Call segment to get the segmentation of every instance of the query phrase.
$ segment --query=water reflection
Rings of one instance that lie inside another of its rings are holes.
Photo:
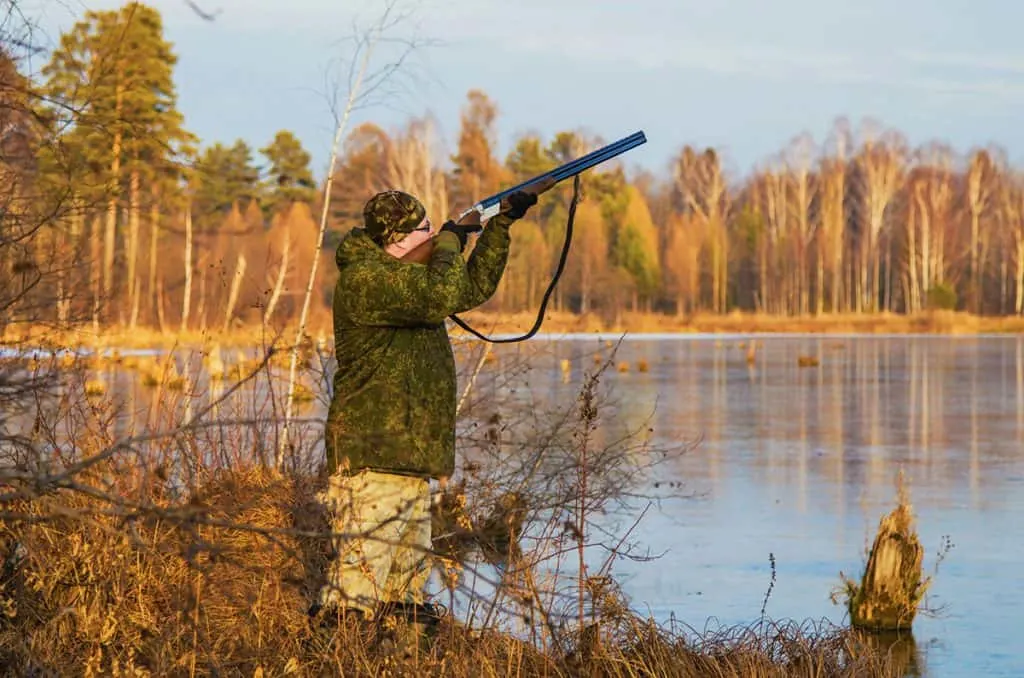
[[[879,633],[864,633],[861,637],[862,642],[875,653],[888,657],[889,663],[893,670],[906,678],[917,678],[925,675],[923,659],[913,634],[908,632],[883,632]]]
[[[743,624],[756,617],[769,581],[768,553],[776,555],[780,575],[767,612],[778,618],[828,618],[841,624],[845,614],[826,600],[841,570],[857,576],[878,520],[893,506],[897,471],[906,470],[930,575],[940,537],[949,533],[958,545],[933,583],[930,604],[950,606],[946,618],[920,617],[916,625],[927,638],[928,675],[1022,675],[1020,652],[999,655],[998,647],[1017,647],[1012,630],[1024,599],[1024,586],[1017,574],[1024,522],[1012,516],[1024,510],[1024,465],[1020,444],[1024,436],[1024,339],[1017,337],[763,337],[753,365],[746,361],[745,337],[625,342],[619,352],[622,361],[661,352],[652,375],[614,374],[606,382],[635,411],[658,403],[655,430],[662,443],[704,438],[701,447],[675,461],[674,473],[702,499],[667,507],[639,529],[652,551],[668,551],[664,565],[619,566],[635,604],[663,617],[673,613],[699,627],[707,617]],[[919,647],[905,638],[891,646],[906,661],[910,675],[926,675]],[[571,396],[581,383],[576,371],[568,384],[560,381],[538,397],[557,402]],[[576,341],[554,345],[553,358],[575,350]],[[540,360],[533,369],[550,369]]]

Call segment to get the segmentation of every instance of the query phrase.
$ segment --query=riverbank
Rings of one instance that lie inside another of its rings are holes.
[[[763,334],[925,334],[946,335],[1013,334],[1024,332],[1024,316],[978,316],[963,312],[935,311],[910,316],[897,314],[834,314],[792,317],[734,312],[725,315],[699,314],[680,317],[649,313],[625,313],[611,322],[594,314],[548,313],[540,330],[544,334]],[[90,325],[67,330],[41,325],[31,326],[17,325],[9,327],[0,340],[4,346],[30,345],[48,348],[117,347],[122,349],[167,348],[190,346],[215,345],[223,347],[286,346],[295,338],[295,328],[284,330],[259,326],[237,327],[227,331],[203,330],[164,332],[151,328],[110,327],[95,333]],[[483,334],[522,334],[529,330],[537,317],[531,313],[503,314],[472,312],[459,316]],[[328,321],[310,323],[307,333],[313,341],[319,341],[330,347],[333,332]],[[460,328],[452,326],[452,337],[470,336]]]
[[[20,498],[15,512],[0,512],[0,552],[15,564],[12,576],[0,584],[0,604],[6,619],[0,630],[0,663],[20,675],[58,671],[61,666],[82,666],[85,675],[306,675],[587,676],[604,677],[661,676],[895,678],[904,675],[915,651],[847,628],[765,620],[749,626],[699,632],[679,624],[665,626],[635,612],[610,588],[582,628],[544,623],[554,603],[534,611],[533,621],[518,638],[501,631],[497,624],[465,624],[451,615],[430,639],[411,640],[397,656],[376,640],[393,627],[384,623],[376,631],[346,623],[319,628],[305,614],[327,564],[326,523],[313,497],[314,479],[250,467],[204,471],[207,479],[177,500],[158,481],[137,471],[115,473],[118,486],[105,492],[39,491],[28,482],[15,481],[8,489]],[[86,488],[114,469],[108,460],[75,477]],[[463,572],[459,596],[473,598],[472,575]],[[133,519],[130,536],[122,518],[130,491]]]
[[[736,312],[723,315],[697,314],[681,317],[649,313],[625,313],[617,320],[609,322],[594,314],[580,315],[564,313],[548,313],[541,330],[545,333],[675,333],[742,334],[746,333],[825,334],[944,334],[959,335],[1024,332],[1024,316],[995,317],[978,316],[963,312],[935,311],[910,316],[890,313],[862,314],[831,314],[790,317]],[[475,328],[486,333],[522,333],[529,330],[537,317],[530,313],[500,315],[469,312],[461,317]]]

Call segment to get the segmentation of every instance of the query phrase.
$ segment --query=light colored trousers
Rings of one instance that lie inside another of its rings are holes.
[[[430,486],[427,479],[365,470],[352,475],[336,474],[330,477],[327,490],[318,496],[327,509],[331,524],[334,555],[328,568],[326,582],[319,592],[319,603],[325,609],[357,608],[373,616],[379,602],[423,603],[423,591],[430,574],[429,550],[431,546]]]

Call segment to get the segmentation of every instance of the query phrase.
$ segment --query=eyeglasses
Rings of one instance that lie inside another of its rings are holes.
[[[431,221],[427,218],[424,218],[423,222],[417,228],[413,229],[413,232],[427,232],[431,231],[432,227]]]

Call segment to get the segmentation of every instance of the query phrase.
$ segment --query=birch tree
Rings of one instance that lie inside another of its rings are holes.
[[[970,287],[968,293],[968,307],[971,312],[978,313],[982,310],[983,298],[982,284],[983,280],[984,256],[987,250],[988,235],[984,221],[993,202],[996,182],[998,178],[997,168],[988,150],[978,150],[970,157],[966,178],[966,196],[970,222],[970,233],[968,245],[970,256]]]
[[[403,132],[388,139],[385,146],[387,179],[388,186],[416,195],[424,206],[428,215],[437,222],[443,221],[449,213],[449,188],[446,174],[436,163],[436,125],[431,117],[410,120]]]
[[[863,194],[864,229],[861,240],[858,284],[859,290],[857,310],[879,310],[885,303],[887,289],[883,289],[882,280],[883,263],[881,247],[883,237],[887,236],[887,212],[901,184],[905,163],[905,145],[901,137],[894,133],[879,134],[870,126],[866,129],[861,149],[856,159],[861,168],[864,183]]]
[[[818,224],[811,214],[812,205],[817,189],[817,178],[812,175],[816,151],[813,139],[806,133],[793,140],[785,156],[786,170],[791,174],[792,195],[787,216],[792,222],[791,232],[795,265],[792,269],[792,275],[795,280],[796,313],[805,314],[810,310],[811,294],[809,258],[812,253]]]
[[[1024,314],[1024,179],[1020,172],[1013,172],[1007,176],[1001,187],[999,196],[1002,219],[1006,227],[1010,246],[1007,255],[1013,267],[1014,297],[1013,309],[1015,314],[1020,315]]]
[[[847,241],[846,226],[847,170],[848,154],[851,143],[849,126],[841,120],[833,129],[831,142],[834,149],[834,155],[825,155],[820,162],[820,233],[818,253],[818,291],[817,308],[819,314],[823,311],[825,300],[825,280],[827,271],[830,309],[834,314],[843,308],[845,255]]]
[[[677,158],[673,166],[674,189],[684,213],[693,215],[701,221],[705,232],[711,279],[711,308],[716,312],[725,312],[727,303],[728,245],[726,225],[728,197],[726,184],[716,151],[709,148],[699,154],[687,145]]]
[[[417,39],[389,38],[389,44],[400,44],[398,52],[378,68],[373,67],[375,54],[385,36],[394,31],[409,18],[408,14],[397,9],[397,0],[384,0],[383,10],[365,29],[357,30],[344,102],[340,107],[335,100],[335,131],[332,143],[317,238],[294,341],[291,345],[284,422],[275,459],[275,467],[281,470],[289,444],[289,428],[293,412],[298,356],[305,334],[305,328],[329,215],[333,181],[341,142],[344,138],[353,111],[372,104],[379,95],[388,96],[396,75],[400,75],[407,61],[415,52],[420,43]]]

